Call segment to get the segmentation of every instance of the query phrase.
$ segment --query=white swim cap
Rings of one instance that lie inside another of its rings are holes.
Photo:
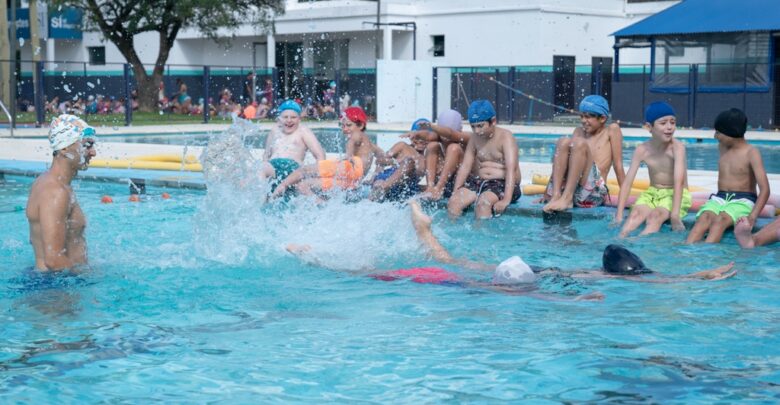
[[[518,256],[514,256],[499,264],[496,268],[493,279],[493,284],[507,284],[530,283],[534,282],[536,280],[536,276],[528,264],[527,264]]]
[[[49,131],[49,139],[52,150],[57,151],[61,150],[73,144],[84,137],[90,137],[94,138],[95,134],[95,130],[84,121],[76,116],[68,114],[62,114],[52,120]]]

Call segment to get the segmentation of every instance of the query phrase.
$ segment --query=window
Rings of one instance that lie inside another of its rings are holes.
[[[100,46],[98,47],[88,47],[89,63],[93,65],[105,65],[105,46]]]
[[[445,39],[444,35],[432,35],[433,45],[433,57],[441,57],[445,56]]]

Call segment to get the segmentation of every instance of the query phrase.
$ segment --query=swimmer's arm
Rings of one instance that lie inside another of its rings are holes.
[[[764,207],[769,198],[771,191],[766,172],[761,155],[757,148],[751,147],[749,154],[750,164],[759,189],[759,194],[755,204],[749,216],[749,220],[751,220],[751,225],[753,225]]]
[[[682,200],[683,187],[686,182],[686,169],[687,165],[685,145],[681,142],[677,141],[673,144],[674,166],[674,172],[673,170],[674,181],[673,204],[670,219],[674,231],[684,231],[685,227],[680,218],[680,212]]]
[[[636,149],[633,154],[631,163],[628,171],[620,187],[620,191],[618,199],[618,203],[614,218],[614,223],[619,224],[623,219],[623,212],[634,180],[644,156],[645,148],[644,144],[640,144]]]
[[[513,136],[509,135],[504,138],[502,147],[504,156],[505,171],[504,197],[493,206],[494,215],[498,215],[502,214],[511,201],[514,194],[514,189],[519,179],[515,179],[515,175],[518,168],[518,146]]]
[[[308,150],[309,150],[317,161],[326,159],[326,155],[324,150],[322,146],[312,131],[308,128],[304,128],[303,131],[303,136],[302,136],[304,144]]]
[[[375,156],[376,164],[379,166],[389,166],[394,164],[395,156],[394,152],[395,144],[390,150],[386,152],[376,145],[372,144],[372,149]]]
[[[467,178],[472,169],[474,162],[476,151],[475,153],[474,141],[469,141],[464,154],[463,161],[460,167],[457,172],[456,178],[454,184],[453,190],[456,191],[464,185]]]
[[[435,124],[431,124],[431,128],[439,137],[451,142],[455,143],[459,143],[463,145],[467,144],[470,139],[470,137],[468,133],[453,130],[453,129],[445,127]]]
[[[623,184],[625,177],[625,173],[623,165],[623,136],[622,131],[618,124],[612,123],[607,127],[612,156],[613,168],[615,172],[618,184]]]
[[[65,248],[65,243],[67,235],[67,219],[70,208],[70,195],[65,189],[58,187],[45,194],[46,199],[49,203],[45,209],[39,209],[40,220],[44,253],[44,263],[47,269],[52,270],[62,270],[70,268],[74,265],[73,261],[68,257],[68,253]]]

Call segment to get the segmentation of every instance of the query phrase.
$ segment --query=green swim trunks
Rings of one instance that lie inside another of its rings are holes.
[[[670,188],[659,189],[651,186],[639,196],[633,205],[633,207],[640,205],[644,205],[654,209],[658,207],[664,208],[671,212],[673,207],[674,189]],[[692,204],[692,197],[688,189],[683,188],[680,210],[680,219],[686,216]]]
[[[754,207],[758,196],[754,193],[740,192],[730,192],[718,191],[718,193],[711,195],[709,200],[701,206],[697,214],[697,218],[705,212],[711,212],[717,215],[724,212],[732,218],[734,225],[742,217],[750,215]]]
[[[277,158],[269,160],[269,164],[274,168],[275,172],[275,178],[271,180],[272,191],[288,176],[294,171],[298,169],[300,166],[297,162],[291,159],[287,158]]]

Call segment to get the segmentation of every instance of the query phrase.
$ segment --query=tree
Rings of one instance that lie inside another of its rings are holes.
[[[158,89],[170,51],[179,32],[186,28],[196,28],[206,37],[222,43],[226,39],[219,34],[226,32],[231,33],[243,23],[250,23],[263,28],[270,26],[273,16],[284,12],[284,0],[51,0],[54,6],[65,5],[82,9],[86,17],[85,28],[98,30],[116,46],[132,67],[138,87],[139,109],[143,111],[152,111],[156,108]],[[146,32],[159,32],[159,51],[150,76],[135,50],[134,36]]]

